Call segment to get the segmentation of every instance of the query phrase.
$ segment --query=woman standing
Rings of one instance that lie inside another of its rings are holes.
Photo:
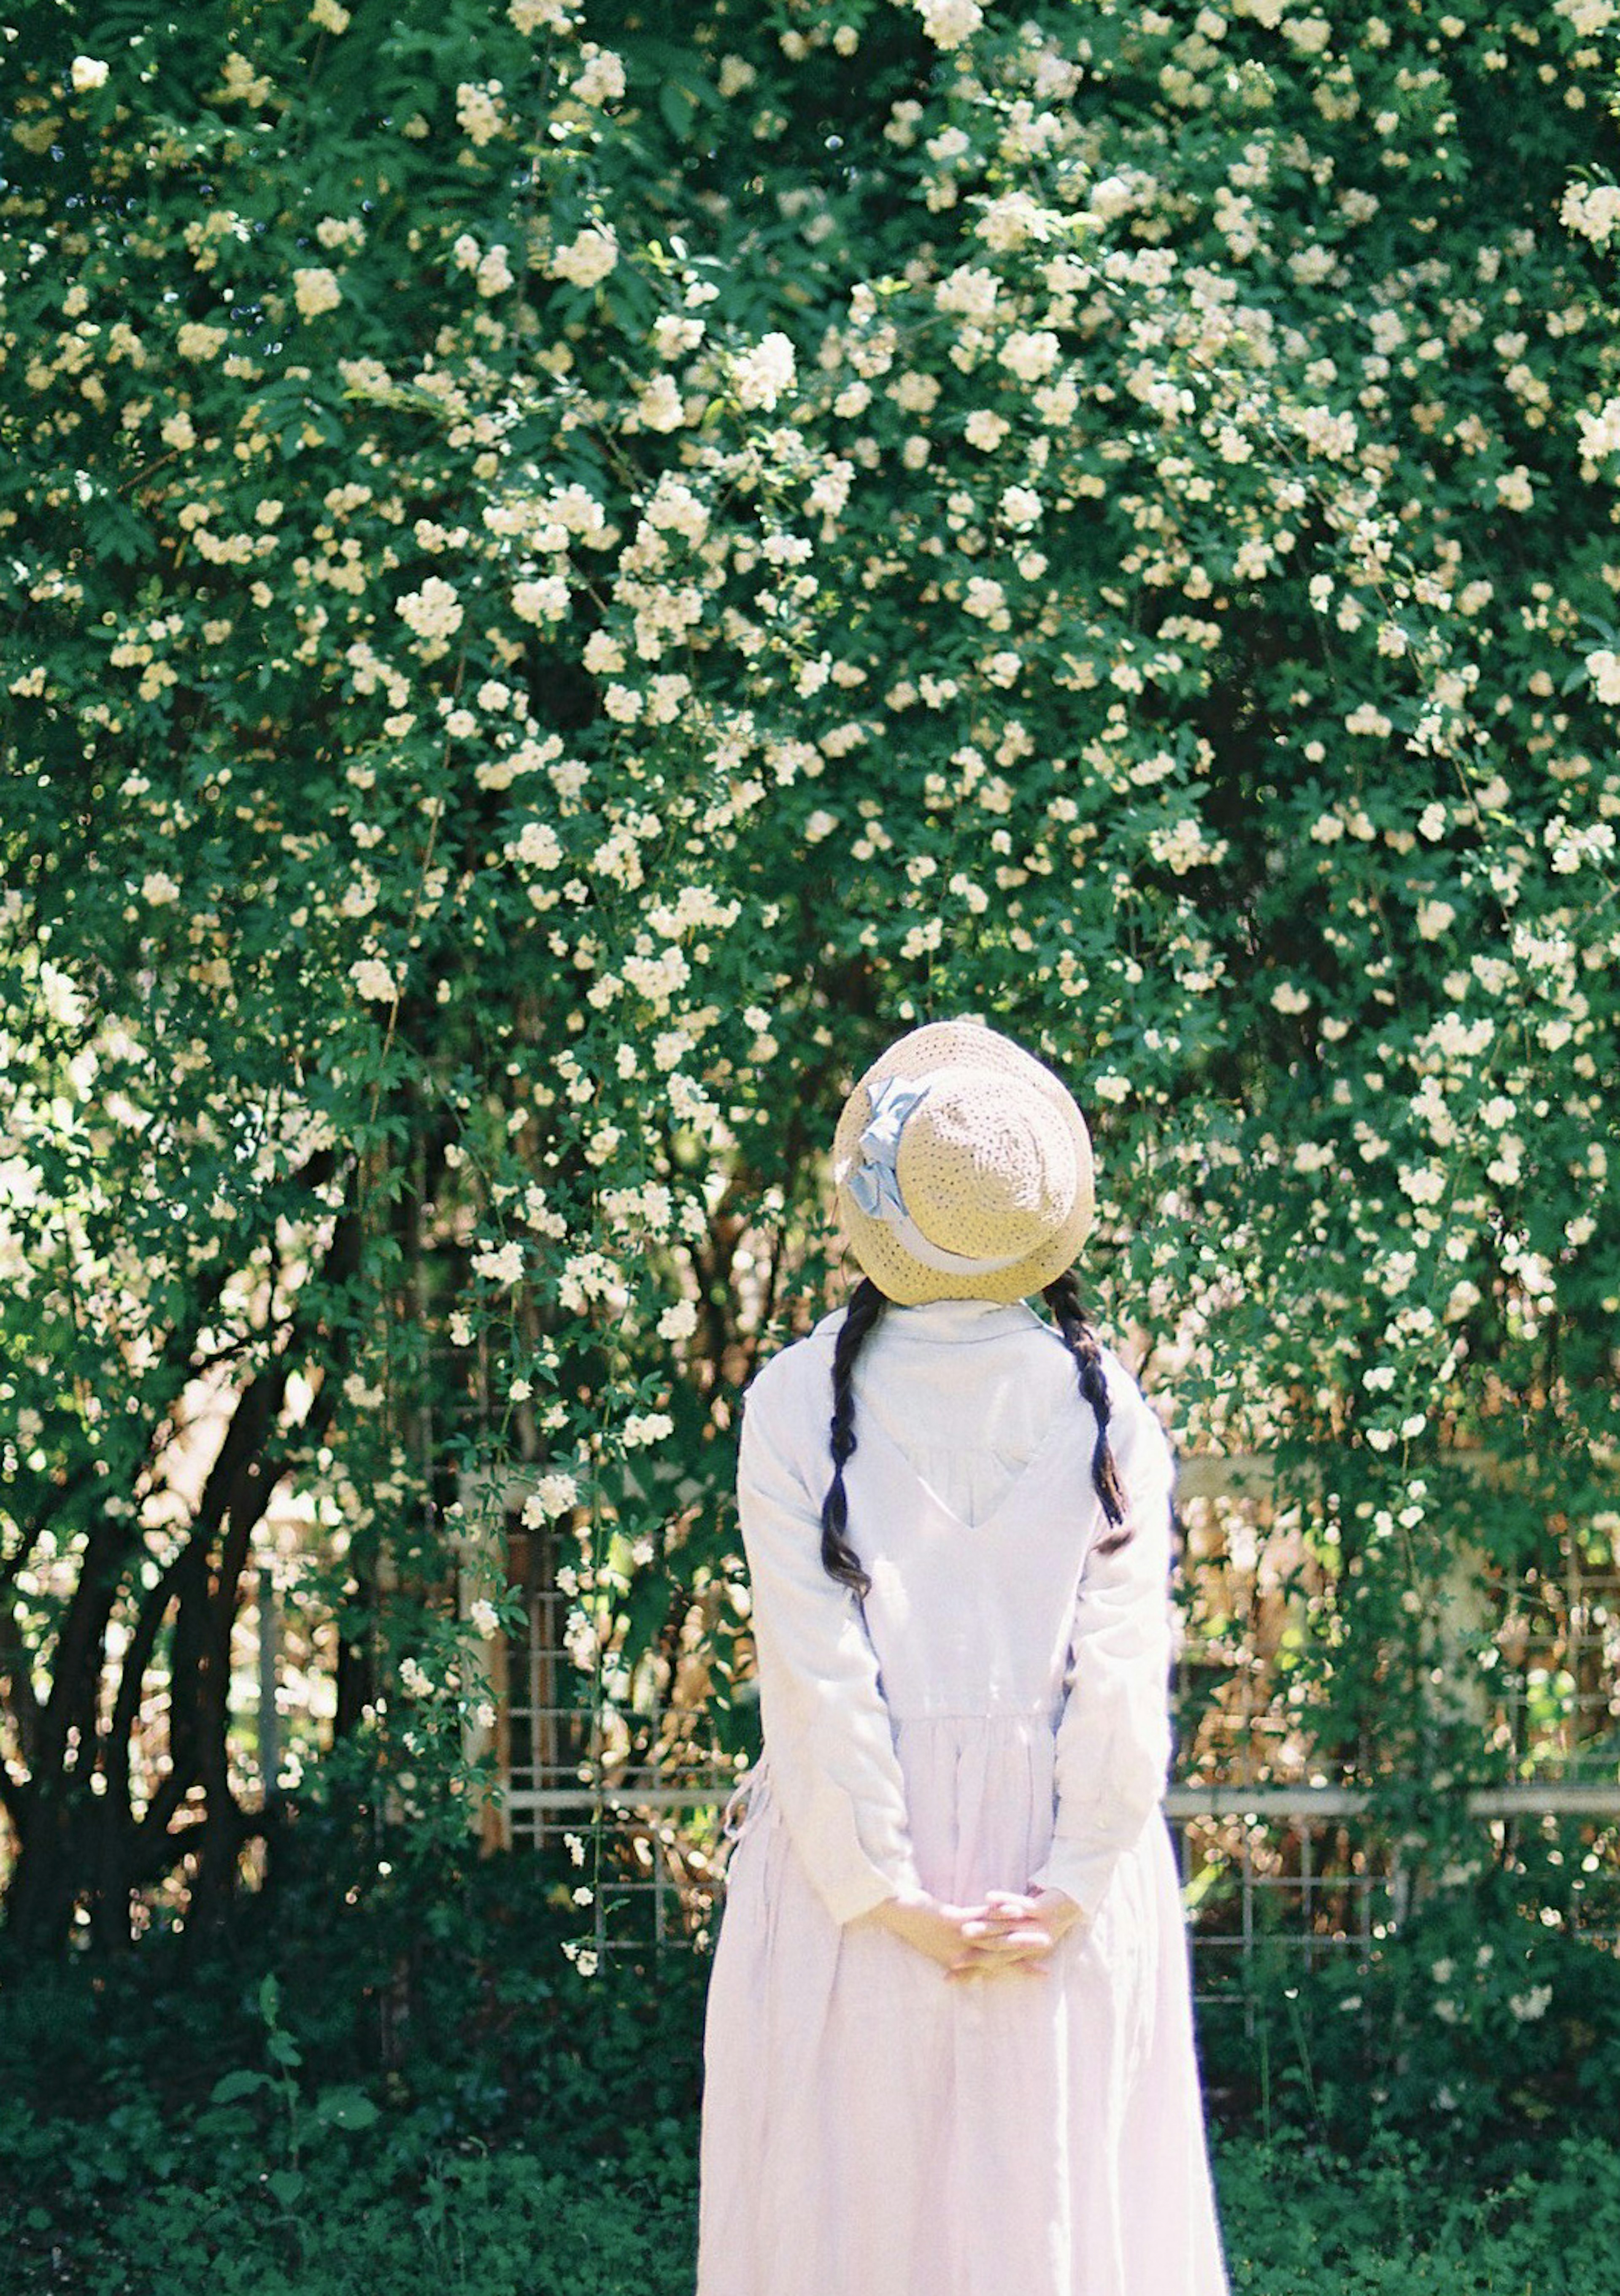
[[[1123,1365],[1088,1327],[1071,1266],[1093,1218],[1091,1144],[1079,1110],[1053,1071],[1007,1037],[969,1021],[914,1029],[874,1062],[845,1103],[833,1144],[839,1210],[864,1276],[850,1301],[759,1369],[745,1391],[737,1480],[765,1751],[737,1792],[748,1812],[734,1839],[706,2006],[697,2296],[1227,2296],[1194,2041],[1188,1944],[1163,1796],[1169,1773],[1172,1456],[1157,1419]]]

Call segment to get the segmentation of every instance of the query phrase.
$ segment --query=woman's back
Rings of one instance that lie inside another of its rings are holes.
[[[1089,1796],[1094,1836],[1108,1819],[1139,1828],[1168,1756],[1164,1709],[1169,1624],[1169,1512],[1142,1502],[1168,1497],[1169,1451],[1152,1410],[1117,1357],[1102,1350],[1110,1400],[1109,1439],[1128,1496],[1136,1498],[1131,1546],[1114,1558],[1092,1554],[1110,1529],[1090,1473],[1097,1417],[1078,1391],[1074,1361],[1058,1332],[1026,1304],[950,1300],[886,1309],[863,1347],[854,1372],[856,1447],[845,1469],[849,1538],[872,1582],[856,1613],[874,1657],[900,1775],[913,1858],[924,1887],[964,1903],[1041,1864],[1051,1852],[1069,1666],[1083,1660],[1093,1742],[1081,1749],[1078,1709],[1069,1741],[1094,1766],[1107,1758],[1096,1727],[1115,1722],[1133,1669],[1141,1690],[1126,1718],[1139,1725],[1151,1775],[1142,1788],[1143,1759]],[[832,1465],[826,1447],[839,1309],[757,1375],[744,1409],[755,1416],[740,1482],[744,1535],[756,1549],[772,1535],[749,1471],[764,1447],[793,1460],[809,1501],[818,1505]],[[1116,1621],[1118,1596],[1128,1592],[1139,1615],[1122,1652]],[[1081,1602],[1081,1588],[1108,1583],[1115,1611]],[[1165,1637],[1155,1664],[1150,1636],[1156,1628]]]

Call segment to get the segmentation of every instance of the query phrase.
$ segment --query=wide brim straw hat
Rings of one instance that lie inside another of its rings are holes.
[[[832,1161],[838,1213],[859,1267],[891,1300],[905,1306],[950,1297],[1013,1302],[1042,1290],[1073,1262],[1095,1218],[1094,1165],[1090,1138],[1080,1109],[1057,1073],[1017,1043],[978,1021],[964,1018],[928,1023],[900,1037],[871,1062],[844,1103],[833,1139]]]

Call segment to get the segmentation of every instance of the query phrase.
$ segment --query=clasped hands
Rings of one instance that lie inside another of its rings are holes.
[[[992,1889],[978,1905],[958,1906],[925,1893],[894,1896],[879,1903],[867,1916],[942,1964],[949,1980],[971,1980],[1003,1973],[1047,1976],[1047,1957],[1060,1936],[1087,1917],[1076,1901],[1065,1891],[1044,1888],[1023,1892]]]

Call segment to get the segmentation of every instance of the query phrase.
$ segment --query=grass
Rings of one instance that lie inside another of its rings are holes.
[[[0,2239],[6,2296],[144,2296],[201,2276],[216,2296],[693,2296],[696,2180],[695,2128],[678,2121],[628,2132],[622,2155],[597,2170],[518,2145],[435,2147],[385,2113],[362,2132],[331,2128],[294,2171],[265,2157],[252,2169],[221,2130],[153,2162],[151,2175],[110,2174],[75,2203],[0,2185]],[[1385,2139],[1353,2162],[1290,2134],[1213,2139],[1217,2180],[1234,2295],[1238,2296],[1620,2296],[1620,2144],[1593,2135],[1563,2138],[1539,2173],[1524,2172],[1497,2191],[1473,2192],[1408,2140]]]

